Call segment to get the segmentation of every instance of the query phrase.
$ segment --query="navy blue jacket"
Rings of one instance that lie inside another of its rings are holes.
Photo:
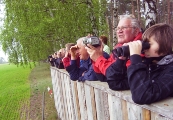
[[[89,80],[93,81],[98,80],[92,67],[91,59],[89,57],[88,60],[83,60],[81,65],[79,66],[81,67],[78,67],[77,62],[76,60],[71,60],[70,67],[69,65],[66,69],[70,76],[70,79],[73,80],[77,80],[82,81]],[[82,77],[83,72],[84,74]]]
[[[70,67],[69,65],[66,69],[70,76],[70,79],[73,80],[85,81],[86,80],[87,80],[95,81],[103,78],[98,77],[97,76],[94,70],[93,71],[92,62],[90,58],[87,59],[89,60],[82,60],[82,65],[81,63],[80,67],[78,67],[77,62],[76,60],[71,60]],[[105,52],[103,52],[103,55],[106,59],[110,57],[109,54],[108,54]],[[82,77],[83,72],[84,74]]]

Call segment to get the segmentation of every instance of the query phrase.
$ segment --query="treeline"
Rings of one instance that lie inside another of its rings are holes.
[[[3,28],[2,27],[0,41],[3,47],[3,49],[9,56],[9,62],[12,62],[16,64],[26,64],[30,61],[39,61],[47,58],[47,55],[56,51],[64,46],[64,44],[70,42],[75,42],[79,37],[86,36],[89,32],[96,36],[104,34],[110,37],[110,46],[116,43],[115,29],[118,19],[118,15],[125,14],[134,14],[139,20],[144,30],[146,26],[146,20],[150,26],[158,22],[167,22],[172,21],[172,14],[173,2],[169,0],[109,0],[20,0],[20,2],[17,0],[2,0],[5,5],[5,16]],[[146,8],[149,8],[150,11],[146,12]],[[151,25],[151,21],[155,21]],[[154,13],[152,15],[149,13]],[[169,8],[170,10],[166,9]]]

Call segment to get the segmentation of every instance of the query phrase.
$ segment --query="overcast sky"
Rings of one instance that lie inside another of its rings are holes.
[[[2,27],[3,23],[2,19],[4,18],[4,6],[5,8],[4,4],[0,4],[0,27]],[[6,56],[2,49],[1,44],[0,46],[0,57],[3,57],[6,61],[8,58],[7,54]]]

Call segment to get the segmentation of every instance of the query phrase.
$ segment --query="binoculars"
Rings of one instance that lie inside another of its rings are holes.
[[[128,46],[124,46],[118,47],[112,51],[113,55],[116,57],[121,57],[119,56],[128,57],[130,56],[129,46],[127,45]],[[143,52],[145,50],[150,48],[150,46],[149,42],[145,41],[141,41],[142,43],[142,48],[141,52]]]

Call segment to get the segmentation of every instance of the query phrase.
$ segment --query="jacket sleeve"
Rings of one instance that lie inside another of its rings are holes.
[[[70,58],[68,57],[64,57],[62,60],[64,67],[65,68],[69,66],[70,66]]]
[[[127,76],[127,69],[125,63],[126,65],[126,61],[124,60],[117,59],[116,62],[113,63],[107,68],[106,73],[107,82],[109,86],[110,89],[115,90],[128,90],[129,88],[129,86]]]
[[[115,60],[112,55],[107,59],[103,57],[105,56],[101,56],[93,63],[94,69],[98,74],[99,72],[103,74],[104,76],[106,72],[106,70],[114,61],[115,63]]]
[[[71,81],[72,80],[78,80],[81,75],[82,77],[82,73],[87,70],[83,67],[80,67],[80,69],[77,65],[77,61],[75,60],[71,60],[71,64],[67,67],[66,66],[66,71],[69,73]]]
[[[93,61],[92,60],[92,65],[96,75],[97,79],[102,82],[106,82],[107,80],[106,76],[102,74],[100,70],[95,66],[95,62]],[[110,57],[110,55],[108,53],[104,52],[103,51],[103,56],[105,59],[109,59]]]
[[[86,71],[85,71],[83,76],[79,77],[79,81],[86,81],[84,80],[95,81],[99,79],[97,78],[92,66],[92,64],[90,64],[89,69]]]
[[[166,66],[170,68],[163,69],[158,73],[154,73],[157,74],[154,78],[150,80],[148,72],[147,67],[146,65],[142,63],[142,58],[138,55],[133,55],[130,57],[131,63],[131,65],[129,66],[127,71],[128,79],[129,84],[132,95],[132,98],[135,103],[140,104],[149,104],[166,98],[173,94],[173,89],[172,91],[173,85],[173,66]],[[153,73],[152,76],[154,75]],[[157,70],[156,72],[158,72]],[[167,71],[164,71],[165,70]]]

